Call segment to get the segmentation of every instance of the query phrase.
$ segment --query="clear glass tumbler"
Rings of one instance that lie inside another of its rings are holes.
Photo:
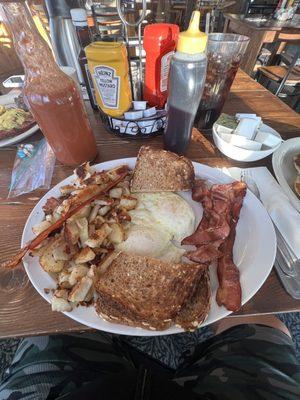
[[[209,35],[207,46],[207,72],[204,90],[195,120],[195,124],[199,129],[204,128],[211,128],[214,122],[218,119],[241,61],[249,42],[249,37],[236,34],[213,33]]]

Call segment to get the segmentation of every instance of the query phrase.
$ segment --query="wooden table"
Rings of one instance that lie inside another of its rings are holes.
[[[245,18],[244,15],[225,13],[224,16],[225,17],[224,32],[230,32],[248,36],[250,39],[247,49],[241,64],[241,68],[250,75],[252,72],[256,63],[257,58],[264,43],[270,43],[277,42],[278,48],[281,43],[294,41],[300,41],[300,15],[295,15],[293,19],[288,21],[279,21],[273,20],[263,21],[259,21],[259,18],[253,19],[253,17],[249,17]]]
[[[30,283],[21,265],[13,271],[0,271],[0,338],[74,331],[89,329],[61,314],[52,312],[50,306],[36,291]],[[274,128],[286,139],[299,136],[300,116],[277,98],[243,72],[239,71],[224,109],[227,113],[246,112],[254,112],[260,114],[266,123],[270,124]],[[14,159],[16,152],[16,146],[0,149],[0,237],[1,259],[5,259],[18,251],[24,225],[29,214],[39,198],[44,195],[46,191],[37,191],[11,200],[6,199]],[[300,311],[300,302],[293,299],[285,292],[273,270],[260,290],[242,309],[239,314],[248,315],[283,312]],[[139,148],[143,143],[150,144],[158,148],[162,148],[162,138],[158,137],[145,140],[122,140],[106,131],[99,120],[99,115],[90,110],[89,114],[97,140],[99,151],[98,162],[125,157],[136,156]],[[198,142],[192,142],[187,154],[191,159],[214,167],[228,167],[233,166],[246,167],[250,165],[232,161],[216,150],[210,150]],[[57,164],[55,168],[52,184],[53,186],[72,173],[72,168]],[[271,169],[271,157],[256,163],[256,165],[264,165]],[[40,138],[42,134],[37,134],[26,141]],[[211,140],[211,133],[207,132],[206,137]]]

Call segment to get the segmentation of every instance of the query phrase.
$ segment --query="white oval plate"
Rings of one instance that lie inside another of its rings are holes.
[[[36,124],[29,129],[22,133],[16,136],[15,136],[5,139],[0,140],[0,148],[3,147],[7,146],[20,142],[39,130],[39,126]],[[21,92],[20,90],[13,90],[7,94],[0,96],[0,105],[2,105],[12,107],[16,107],[16,105],[14,101],[14,98],[18,96]]]
[[[294,165],[293,161],[293,157],[298,154],[300,154],[300,137],[296,138],[293,138],[285,141],[276,152],[272,155],[272,164],[274,172],[279,184],[285,193],[288,197],[294,207],[300,212],[300,200],[294,191],[293,186],[295,180],[298,173]]]
[[[260,202],[251,192],[247,191],[237,228],[237,233],[234,248],[234,260],[240,271],[242,291],[242,304],[246,303],[260,288],[270,273],[275,259],[276,249],[276,238],[272,223],[267,213]],[[64,312],[67,316],[89,327],[104,331],[120,334],[143,336],[155,336],[182,332],[181,328],[173,327],[164,331],[151,331],[108,322],[98,317],[93,307],[79,307],[70,312]],[[38,258],[26,256],[23,261],[27,273],[31,282],[40,295],[50,303],[52,295],[44,293],[44,288],[55,288],[55,282],[39,265]],[[45,217],[41,207],[45,204],[47,198],[60,195],[59,187],[71,183],[75,176],[71,176],[54,187],[40,200],[31,213],[26,223],[22,237],[22,247],[34,237],[31,228]],[[212,295],[211,309],[207,319],[201,326],[210,324],[221,319],[230,314],[228,310],[217,305],[215,298],[218,285],[215,267],[211,266],[210,270]],[[197,163],[193,163],[197,177],[206,179],[214,183],[228,183],[234,181],[219,170]],[[122,164],[126,164],[133,169],[137,158],[126,158],[106,162],[93,166],[98,171],[112,168]],[[198,223],[202,214],[202,208],[200,204],[193,201],[190,192],[179,193],[189,202],[195,211]]]

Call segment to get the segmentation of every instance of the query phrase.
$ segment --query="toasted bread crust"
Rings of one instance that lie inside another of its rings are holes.
[[[186,331],[192,331],[198,328],[200,324],[204,322],[207,317],[208,313],[210,309],[211,302],[211,298],[210,281],[208,268],[205,264],[202,270],[199,275],[199,280],[198,278],[196,289],[193,294],[185,305],[181,310],[175,319],[175,324],[181,327]]]
[[[131,182],[131,191],[136,192],[179,191],[186,191],[191,189],[194,181],[194,169],[191,161],[184,157],[168,151],[158,149],[148,146],[142,146],[139,152],[135,168]]]
[[[209,310],[210,298],[209,279],[206,266],[191,264],[171,264],[147,257],[143,257],[121,253],[112,263],[96,284],[98,299],[95,307],[98,314],[107,321],[153,330],[165,330],[175,323],[187,330],[194,330],[206,317]]]

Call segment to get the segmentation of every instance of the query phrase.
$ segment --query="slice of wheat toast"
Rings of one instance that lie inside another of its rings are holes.
[[[176,325],[182,328],[186,331],[193,331],[198,328],[200,324],[204,322],[209,312],[211,303],[211,297],[210,280],[208,267],[206,265],[202,265],[202,270],[199,275],[196,289],[184,306],[180,311],[176,317],[174,321]]]
[[[154,324],[168,321],[173,319],[178,313],[196,287],[197,277],[202,269],[200,265],[184,264],[172,264],[148,257],[143,257],[130,254],[120,253],[117,258],[113,260],[109,267],[96,284],[96,288],[100,297],[114,304],[118,303],[118,309],[126,312],[130,319]]]
[[[171,319],[163,321],[154,320],[152,319],[147,321],[140,319],[117,301],[114,300],[111,296],[107,296],[102,293],[98,295],[97,300],[95,304],[95,309],[98,315],[108,322],[116,323],[151,330],[164,330],[169,328],[174,323]]]
[[[138,317],[112,298],[103,294],[99,294],[95,307],[96,307],[96,312],[104,319],[110,322],[122,324],[152,330],[164,330],[175,324],[187,331],[194,331],[205,320],[209,312],[211,295],[209,275],[207,266],[203,266],[196,279],[195,280],[195,284],[190,296],[177,314],[174,319],[164,320],[159,321],[159,320],[150,319],[146,321],[138,318]]]
[[[137,159],[131,182],[131,192],[151,192],[170,191],[174,192],[179,191],[187,191],[191,189],[194,182],[194,169],[191,161],[187,158],[168,151],[154,148],[150,146],[141,146]]]

